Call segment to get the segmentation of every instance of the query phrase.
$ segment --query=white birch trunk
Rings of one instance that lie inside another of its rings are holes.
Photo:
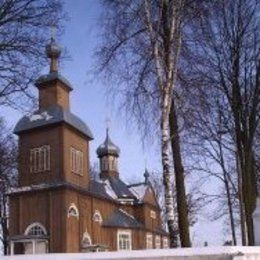
[[[170,247],[177,247],[177,237],[174,219],[174,202],[172,186],[173,170],[170,161],[171,156],[170,155],[171,149],[170,144],[171,138],[169,122],[169,117],[172,101],[173,90],[176,78],[177,70],[177,65],[180,48],[181,39],[178,28],[179,24],[179,14],[176,7],[173,3],[169,4],[168,0],[161,0],[160,20],[158,26],[154,26],[154,22],[151,16],[151,2],[147,0],[145,2],[146,26],[150,35],[150,39],[153,53],[158,84],[158,88],[160,92],[160,108],[161,116],[160,120],[161,140],[161,155],[163,171],[164,194],[167,223],[170,236]],[[163,20],[170,20],[170,29],[162,28],[165,33],[166,40],[164,39],[167,46],[162,47],[159,37],[160,26]],[[164,7],[169,10],[172,8],[174,16],[169,17],[167,12],[163,11]],[[173,51],[172,45],[175,37],[175,50]],[[180,0],[179,5],[182,1]]]
[[[163,171],[164,192],[165,200],[165,205],[167,222],[170,235],[170,247],[177,247],[177,242],[176,229],[174,223],[174,203],[172,185],[172,177],[173,175],[170,162],[170,133],[169,122],[168,117],[169,119],[170,104],[169,100],[171,100],[170,95],[168,90],[163,97],[161,108],[162,111],[161,116],[161,152]]]

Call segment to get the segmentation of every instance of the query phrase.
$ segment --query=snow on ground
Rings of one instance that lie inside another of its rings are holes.
[[[163,249],[123,251],[119,252],[111,252],[89,253],[78,253],[56,254],[34,255],[30,255],[10,256],[2,258],[5,260],[48,260],[59,259],[63,260],[81,259],[79,260],[92,259],[134,259],[172,259],[176,260],[181,259],[189,260],[200,259],[206,260],[211,259],[218,259],[225,260],[223,259],[246,260],[260,260],[260,247],[205,247],[203,248],[197,248],[175,249]]]

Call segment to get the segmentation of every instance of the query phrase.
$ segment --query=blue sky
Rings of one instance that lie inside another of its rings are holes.
[[[99,1],[91,0],[65,0],[65,11],[68,12],[69,20],[66,22],[64,34],[60,37],[59,42],[63,47],[67,49],[71,59],[64,61],[60,69],[61,73],[69,80],[74,88],[74,90],[71,94],[71,110],[86,122],[92,131],[95,139],[91,142],[90,151],[90,159],[93,164],[97,159],[95,150],[104,140],[105,136],[106,118],[110,118],[111,122],[111,134],[112,140],[121,148],[121,154],[119,159],[120,175],[123,180],[132,181],[142,180],[146,160],[148,169],[157,170],[161,170],[160,161],[160,154],[159,147],[154,145],[144,148],[141,141],[141,137],[134,127],[126,126],[126,121],[123,117],[119,116],[115,106],[108,101],[105,95],[106,86],[98,80],[93,81],[93,75],[91,72],[95,64],[93,55],[99,39],[98,20],[101,8]],[[223,227],[221,222],[216,222],[212,223],[204,216],[200,216],[199,221],[193,229],[191,235],[194,239],[194,245],[203,245],[204,241],[208,241],[210,245],[223,243],[222,238]],[[18,120],[22,115],[20,112],[2,108],[0,114],[4,115],[9,126],[13,127]],[[47,63],[42,73],[47,73],[48,69]]]

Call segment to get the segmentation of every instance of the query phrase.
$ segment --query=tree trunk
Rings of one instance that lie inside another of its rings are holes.
[[[169,119],[168,121],[169,115],[169,111],[168,107],[169,107],[168,97],[166,93],[163,98],[162,104],[161,127],[161,153],[162,157],[163,175],[163,179],[165,191],[165,205],[166,213],[168,228],[170,236],[170,247],[177,247],[177,231],[174,224],[174,204],[172,186],[171,182],[170,161],[170,138]]]
[[[186,193],[185,189],[184,174],[184,170],[183,166],[180,145],[180,141],[178,125],[178,120],[175,106],[174,99],[172,99],[172,104],[169,117],[170,132],[171,138],[172,155],[173,157],[175,176],[175,183],[177,203],[178,219],[179,230],[181,245],[183,247],[191,247],[189,231],[188,210]]]
[[[237,152],[235,153],[236,159],[236,164],[238,179],[238,187],[239,205],[240,218],[241,234],[241,241],[243,246],[246,246],[247,244],[247,237],[245,225],[245,215],[244,204],[242,188],[242,181],[241,170],[239,162],[238,154]]]
[[[231,199],[231,195],[230,193],[228,180],[226,174],[228,173],[224,173],[224,179],[225,187],[227,195],[227,201],[229,213],[230,220],[230,224],[232,236],[233,244],[235,247],[237,244],[235,228],[234,218],[233,213],[233,209]]]

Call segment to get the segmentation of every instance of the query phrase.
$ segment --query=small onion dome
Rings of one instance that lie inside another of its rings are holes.
[[[111,140],[109,136],[108,130],[107,128],[106,138],[103,144],[102,144],[98,147],[97,151],[96,151],[99,158],[104,156],[107,155],[112,155],[118,157],[120,152],[120,151],[119,147],[114,144]]]
[[[46,45],[46,51],[47,57],[51,59],[53,58],[58,59],[61,53],[61,47],[55,42],[54,38],[51,38],[51,39],[50,43]]]
[[[149,173],[146,167],[144,174],[145,182],[146,183],[150,182],[149,181],[150,174]]]

